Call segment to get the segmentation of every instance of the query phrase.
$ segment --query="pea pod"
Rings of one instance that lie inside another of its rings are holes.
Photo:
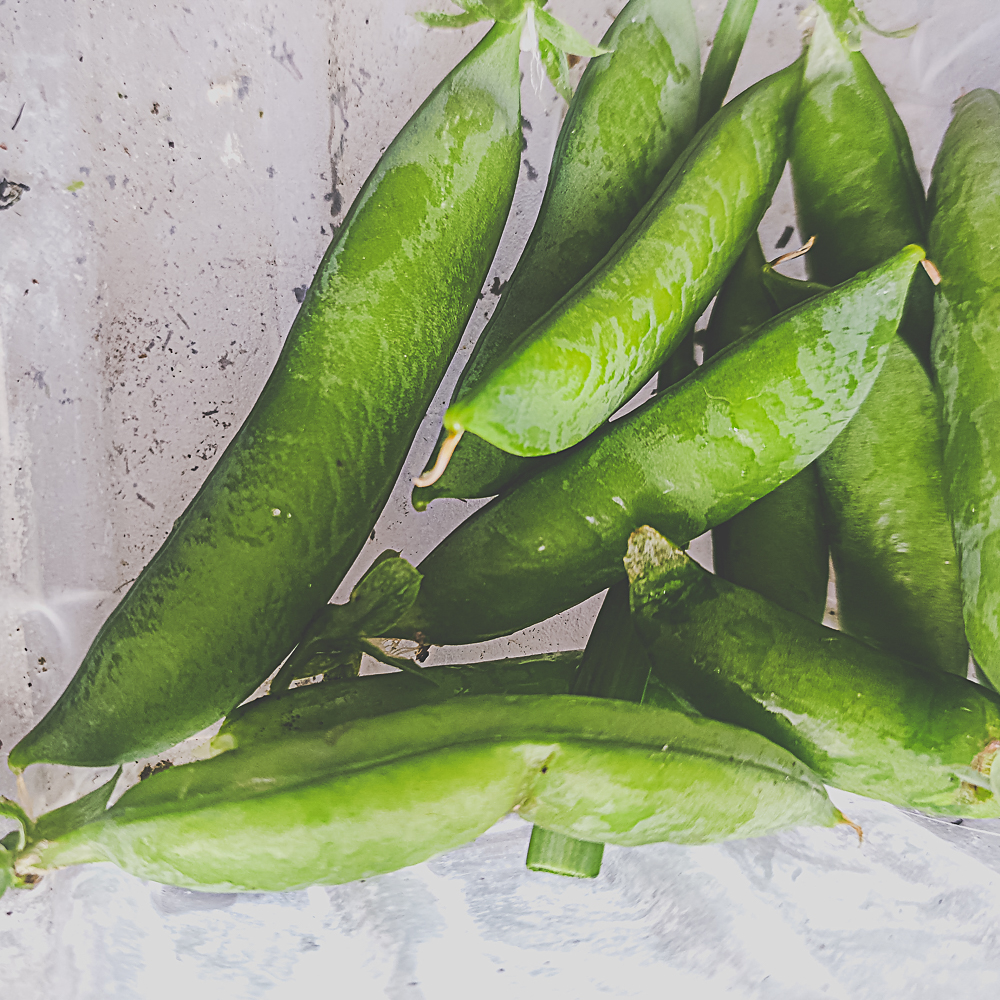
[[[699,95],[699,41],[690,0],[629,0],[600,43],[612,51],[590,61],[571,101],[557,140],[545,193],[531,235],[490,319],[479,338],[452,397],[458,400],[475,386],[498,356],[602,258],[643,205],[695,132]],[[413,505],[422,511],[434,497],[490,497],[537,466],[471,435],[457,447],[442,477],[431,485],[414,488]]]
[[[547,455],[572,446],[596,429],[647,381],[708,304],[768,206],[784,166],[792,120],[799,93],[802,62],[798,62],[755,85],[727,105],[705,125],[665,177],[647,205],[601,262],[518,340],[471,391],[449,407],[444,423],[452,436],[470,432],[515,455]]]
[[[321,731],[358,719],[378,716],[423,704],[440,703],[451,697],[487,694],[568,694],[581,662],[582,649],[478,663],[424,668],[421,673],[432,677],[437,683],[429,684],[421,678],[402,673],[381,674],[309,685],[260,698],[238,707],[231,712],[211,742],[217,752],[282,738],[291,734]]]
[[[38,760],[94,767],[154,754],[212,723],[249,695],[284,658],[316,611],[329,599],[362,547],[398,476],[410,445],[475,303],[500,238],[517,178],[520,145],[518,24],[498,23],[433,92],[393,141],[365,183],[311,284],[277,362],[253,410],[155,556],[104,624],[67,690],[45,717],[10,753],[10,766],[18,770]]]
[[[1000,696],[966,680],[937,670],[925,670],[788,611],[758,595],[707,573],[667,540],[648,527],[635,532],[628,555],[632,606],[637,630],[647,646],[656,673],[709,716],[760,732],[811,766],[829,785],[939,815],[1000,818],[1000,801],[978,783],[987,775],[1000,743]]]
[[[814,465],[808,467],[712,531],[714,570],[725,579],[753,589],[789,609],[821,622],[826,606],[829,559],[820,492]],[[766,263],[758,237],[752,238],[720,290],[705,335],[705,350],[708,357],[777,314],[780,308],[764,279]],[[780,281],[782,308],[806,300],[819,291],[814,284],[771,278],[772,287]]]
[[[914,282],[898,340],[891,349],[880,379],[848,428],[818,462],[837,583],[839,621],[845,632],[920,664],[966,675],[968,649],[963,631],[958,565],[944,502],[942,482],[942,441],[934,392],[924,367],[931,322],[931,284],[922,273]],[[818,237],[806,263],[810,275],[827,284],[839,282],[895,253],[902,244],[922,240],[926,221],[923,190],[903,126],[864,56],[848,49],[821,12],[806,61],[806,86],[797,114],[790,157],[800,231]]]
[[[86,862],[109,861],[140,877],[182,886],[217,890],[282,890],[316,884],[336,884],[395,870],[472,840],[512,809],[559,832],[628,846],[659,841],[699,843],[759,835],[801,824],[832,826],[845,820],[830,802],[818,778],[786,752],[757,735],[717,722],[621,702],[565,696],[476,696],[349,723],[321,735],[305,734],[162,771],[126,792],[102,817],[50,840],[29,841],[15,862],[22,875]]]
[[[944,417],[944,486],[960,564],[964,622],[974,657],[993,685],[1000,685],[1000,526],[996,485],[1000,468],[995,444],[1000,438],[997,373],[1000,368],[1000,339],[997,334],[1000,311],[1000,273],[996,251],[1000,226],[996,195],[1000,188],[1000,95],[981,88],[960,98],[934,164],[930,194],[931,220],[929,236],[942,276],[935,304],[933,359]]]
[[[612,424],[532,478],[472,514],[419,564],[424,578],[415,604],[388,634],[438,644],[466,643],[507,634],[559,613],[624,578],[621,558],[634,527],[649,522],[682,543],[725,521],[804,468],[824,450],[856,412],[877,375],[895,332],[910,279],[924,251],[910,246],[880,266],[783,314],[712,358],[690,376]]]

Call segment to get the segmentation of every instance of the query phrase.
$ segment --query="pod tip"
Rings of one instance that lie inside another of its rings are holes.
[[[442,443],[438,452],[437,458],[432,468],[426,471],[420,476],[414,479],[413,485],[418,488],[431,486],[440,479],[447,467],[456,448],[464,433],[464,428],[450,431]]]
[[[769,263],[769,266],[773,268],[781,264],[797,258],[807,253],[814,246],[817,237],[813,234],[803,246],[796,250],[784,254]]]
[[[858,837],[859,845],[863,842],[863,831],[861,826],[855,823],[841,813],[840,814],[839,825],[846,825],[855,831]]]
[[[23,769],[16,772],[18,796],[29,819],[34,819],[33,808],[32,802],[23,775]]]

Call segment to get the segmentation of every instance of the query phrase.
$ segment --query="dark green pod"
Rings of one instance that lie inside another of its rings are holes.
[[[935,303],[933,358],[945,425],[944,484],[960,567],[965,629],[976,660],[991,682],[1000,686],[1000,514],[997,485],[1000,478],[1000,267],[997,253],[1000,229],[1000,94],[980,88],[960,98],[934,165],[930,196],[931,218],[929,238],[942,276]]]
[[[731,517],[800,471],[828,447],[863,402],[894,336],[908,285],[923,251],[911,246],[879,267],[783,314],[712,358],[690,376],[613,423],[533,477],[474,513],[425,557],[419,568],[424,577],[416,604],[389,634],[440,644],[466,643],[507,634],[557,614],[623,578],[622,557],[633,529],[649,522],[683,543]]]
[[[543,455],[561,451],[581,441],[604,422],[649,379],[708,304],[766,210],[784,167],[803,68],[801,60],[749,88],[709,120],[671,169],[645,207],[601,262],[513,344],[471,391],[448,407],[444,424],[451,433],[468,431],[515,455]]]
[[[300,733],[321,731],[361,718],[375,717],[419,705],[439,703],[451,697],[486,694],[570,694],[581,661],[582,649],[478,663],[424,668],[421,672],[426,678],[404,673],[388,673],[309,685],[260,698],[240,706],[231,712],[212,741],[213,748],[219,752]]]
[[[497,247],[513,194],[519,163],[519,25],[499,23],[442,82],[395,138],[366,182],[322,261],[271,375],[251,413],[159,550],[106,621],[67,690],[42,721],[10,752],[10,767],[20,769],[37,760],[96,767],[155,754],[216,721],[251,693],[286,656],[318,609],[328,600],[361,549],[398,476],[408,449],[468,320]]]
[[[837,586],[839,622],[844,631],[914,662],[965,676],[969,654],[963,630],[958,566],[944,502],[942,479],[942,440],[933,388],[925,370],[931,319],[931,283],[923,273],[914,281],[897,342],[892,348],[879,380],[853,422],[818,462]],[[844,280],[862,268],[873,266],[907,243],[922,241],[926,223],[923,191],[903,125],[863,55],[848,51],[821,12],[807,59],[806,84],[795,122],[791,162],[800,232],[818,237],[805,262],[811,276],[829,285]]]
[[[612,52],[590,60],[571,101],[556,144],[545,194],[531,235],[488,324],[480,335],[452,398],[459,399],[478,383],[495,359],[603,257],[656,188],[661,178],[695,133],[699,97],[699,40],[690,0],[630,0],[600,43]],[[536,462],[509,454],[471,435],[458,446],[442,477],[431,485],[413,490],[413,506],[422,511],[435,497],[491,497],[538,466]]]
[[[164,770],[129,790],[100,818],[50,840],[30,840],[15,861],[15,872],[35,874],[74,864],[108,860],[141,877],[174,885],[217,890],[278,890],[351,881],[398,869],[472,840],[511,810],[552,830],[585,839],[629,846],[659,841],[698,843],[761,835],[801,824],[832,826],[845,820],[830,802],[820,780],[790,754],[756,734],[710,720],[623,702],[565,696],[476,696],[348,723],[322,735],[306,734],[233,751],[209,760]]]
[[[749,591],[709,574],[651,528],[637,530],[630,548],[629,565],[635,626],[648,647],[654,671],[708,716],[758,731],[810,765],[830,786],[937,814],[974,817],[1000,817],[1000,803],[987,789],[977,788],[963,780],[977,771],[987,776],[1000,739],[1000,697],[974,683],[937,670],[927,670],[867,646],[852,637],[807,620]]]
[[[712,529],[714,569],[723,578],[753,589],[790,610],[821,622],[826,606],[829,570],[829,553],[822,513],[822,501],[814,466],[809,466],[726,522]],[[819,290],[808,282],[796,282],[780,277],[772,278],[772,285],[780,283],[782,303],[779,307],[764,280],[765,260],[758,237],[751,239],[719,292],[705,336],[706,357],[718,352],[786,308],[812,297]]]

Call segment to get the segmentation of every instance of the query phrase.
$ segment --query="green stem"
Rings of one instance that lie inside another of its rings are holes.
[[[592,878],[598,875],[601,868],[604,844],[581,840],[535,826],[532,830],[525,864],[529,869],[573,877]]]

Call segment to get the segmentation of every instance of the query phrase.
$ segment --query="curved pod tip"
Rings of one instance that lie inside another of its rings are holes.
[[[855,823],[841,813],[837,812],[840,817],[838,821],[838,825],[845,825],[854,830],[858,837],[859,845],[863,842],[863,830],[861,826]]]
[[[772,268],[805,255],[811,249],[815,243],[817,236],[813,234],[803,246],[796,250],[783,254],[774,260],[769,262],[768,266]]]
[[[464,433],[464,428],[450,430],[440,447],[436,461],[432,468],[413,480],[413,485],[420,488],[430,486],[437,482],[446,470],[452,456]]]

